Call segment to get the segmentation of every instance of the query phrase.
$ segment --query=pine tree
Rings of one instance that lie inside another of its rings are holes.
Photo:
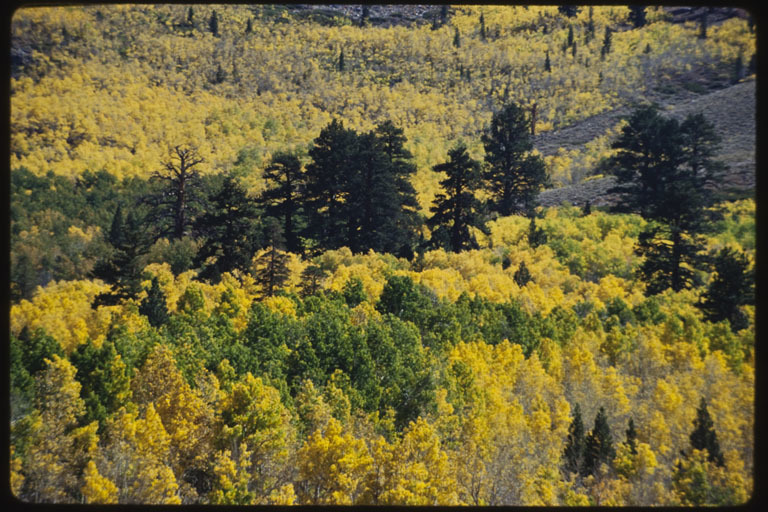
[[[576,16],[580,10],[580,7],[572,5],[563,5],[558,7],[558,11],[563,15],[569,18],[572,18]]]
[[[740,51],[734,61],[732,76],[731,81],[733,84],[738,83],[742,79],[743,75],[744,68],[743,61],[743,55]]]
[[[212,14],[209,20],[209,30],[215,37],[219,37],[219,21],[218,16],[216,10],[213,10]]]
[[[571,50],[572,56],[575,60],[577,53],[577,43],[574,41],[571,47],[572,51]]]
[[[343,122],[335,119],[322,129],[309,152],[312,161],[306,166],[305,185],[301,200],[304,211],[314,213],[309,217],[303,236],[314,241],[322,248],[333,249],[346,245],[347,235],[346,207],[349,193],[348,183],[349,177],[355,170],[353,166],[356,151],[357,137],[354,131],[344,128]]]
[[[194,10],[192,6],[190,6],[188,10],[187,17],[187,25],[191,27],[194,27]]]
[[[643,107],[636,110],[612,147],[619,151],[608,161],[617,178],[617,185],[609,191],[619,194],[620,200],[613,210],[637,212],[650,221],[645,231],[640,236],[636,252],[646,258],[638,272],[648,285],[647,292],[652,295],[670,287],[677,291],[688,287],[692,284],[693,269],[700,265],[701,259],[698,254],[703,246],[701,235],[707,228],[714,213],[708,209],[714,202],[714,197],[708,185],[716,181],[725,166],[714,159],[719,140],[712,125],[701,114],[689,115],[682,123],[662,117],[654,107]]]
[[[630,12],[628,17],[629,21],[633,24],[634,28],[639,28],[643,27],[646,23],[646,6],[642,5],[630,5],[629,8]]]
[[[607,54],[610,53],[611,49],[612,31],[610,27],[606,25],[605,31],[602,48],[601,49],[601,58],[604,59]]]
[[[583,208],[583,216],[587,216],[591,214],[592,212],[592,210],[591,201],[587,200]]]
[[[480,34],[482,41],[486,41],[487,36],[484,15],[485,14],[481,13],[479,22],[480,24]]]
[[[521,261],[518,269],[514,274],[513,278],[517,285],[521,288],[531,281],[531,276],[529,271],[524,261]]]
[[[704,8],[700,15],[700,24],[699,28],[700,28],[698,37],[701,39],[707,39],[708,19],[708,8]]]
[[[344,51],[343,48],[340,51],[337,63],[337,70],[342,73],[345,69]]]
[[[564,459],[564,469],[566,476],[573,472],[578,474],[583,462],[584,453],[585,447],[585,433],[580,406],[577,402],[574,411],[573,418],[568,430],[568,435],[566,439],[566,447],[563,455]]]
[[[483,232],[487,232],[482,212],[482,203],[473,195],[480,186],[482,178],[480,164],[469,156],[465,144],[460,144],[449,152],[449,161],[432,167],[435,172],[443,172],[448,176],[440,182],[443,192],[436,195],[434,203],[430,210],[433,214],[426,222],[432,233],[432,243],[455,252],[479,247],[469,228],[477,228]]]
[[[526,118],[525,110],[511,102],[500,111],[494,114],[489,127],[482,136],[486,154],[485,159],[487,167],[483,175],[486,190],[490,193],[489,208],[503,215],[509,215],[531,209],[540,190],[548,181],[543,158],[529,154],[533,147],[530,132],[530,120]]]
[[[634,423],[631,417],[628,422],[628,428],[625,432],[626,436],[626,444],[630,447],[630,451],[632,455],[637,455],[637,434],[635,428]]]
[[[546,72],[551,72],[551,64],[549,52],[547,49],[545,59],[544,68]]]
[[[301,280],[302,284],[301,293],[304,297],[317,294],[319,291],[323,281],[327,274],[327,272],[317,265],[309,265],[301,272]]]
[[[537,228],[534,216],[531,216],[527,238],[530,248],[534,249],[546,243],[547,242],[547,238],[546,234],[542,228]]]
[[[250,34],[253,32],[252,19],[249,17],[247,21],[246,29],[245,32],[246,34]]]
[[[594,475],[602,463],[610,464],[616,454],[612,445],[612,437],[608,423],[604,407],[600,407],[595,419],[595,423],[591,432],[587,435],[584,446],[584,456],[581,471],[582,476]]]
[[[117,208],[110,232],[110,241],[115,240],[111,251],[96,263],[93,270],[93,276],[102,280],[111,286],[110,291],[97,295],[94,300],[93,306],[104,305],[114,305],[125,299],[135,298],[141,291],[141,276],[146,260],[146,256],[153,241],[147,230],[146,222],[135,208],[130,211],[123,223],[121,209]]]
[[[253,200],[247,196],[246,191],[234,176],[229,175],[224,177],[222,184],[211,193],[205,213],[196,219],[194,227],[204,241],[195,259],[195,265],[201,267],[200,277],[217,283],[222,273],[237,270],[244,273],[249,269],[252,256],[260,245],[261,239],[257,227],[257,220],[259,213]]]
[[[255,281],[262,287],[262,295],[270,297],[274,295],[275,291],[283,286],[290,276],[290,271],[287,266],[290,256],[280,249],[283,245],[284,241],[280,224],[276,219],[269,217],[264,221],[265,231],[265,238],[267,242],[267,251],[255,261]]]
[[[187,235],[194,216],[202,204],[201,185],[201,178],[198,166],[205,161],[199,154],[195,147],[178,145],[174,147],[168,159],[162,162],[163,169],[154,171],[150,177],[150,182],[162,184],[160,190],[146,197],[143,201],[152,207],[151,215],[159,227],[159,236],[169,236],[177,240]]]
[[[444,25],[447,23],[449,12],[449,7],[446,3],[441,6],[440,15],[440,20],[442,25]]]
[[[263,178],[267,184],[267,188],[262,193],[259,199],[259,203],[264,205],[266,215],[282,220],[283,224],[283,232],[286,242],[286,247],[288,251],[296,253],[301,250],[301,243],[299,238],[300,226],[296,223],[300,221],[301,209],[300,190],[304,182],[304,175],[301,162],[295,154],[280,152],[274,154],[271,161],[264,171]]]
[[[460,35],[458,27],[456,27],[453,42],[453,46],[456,48],[460,48],[461,44]]]
[[[700,450],[707,450],[709,462],[714,463],[719,466],[724,466],[724,460],[722,455],[714,428],[714,424],[708,411],[706,401],[702,398],[697,409],[697,415],[694,421],[694,430],[690,435],[691,446],[695,449]]]
[[[307,165],[305,194],[302,200],[305,211],[317,212],[308,219],[307,237],[318,241],[320,247],[335,248],[346,246],[358,254],[372,249],[376,251],[407,254],[412,249],[420,219],[416,194],[409,180],[416,168],[411,161],[411,154],[403,147],[406,140],[401,130],[388,121],[379,125],[371,132],[359,134],[351,130],[345,130],[340,122],[335,121],[322,130],[310,152],[313,162]]]
[[[585,44],[588,44],[595,36],[595,26],[593,16],[593,6],[589,6],[589,13],[588,20],[585,33]]]
[[[166,323],[169,319],[165,294],[160,287],[157,276],[153,276],[147,297],[143,300],[139,307],[139,313],[146,316],[152,326],[158,327]]]
[[[574,44],[574,35],[573,26],[569,25],[568,33],[567,38],[567,46],[570,47]]]
[[[370,8],[367,4],[363,4],[362,11],[360,21],[360,25],[361,27],[365,26],[368,22],[370,14]]]
[[[219,84],[224,82],[226,78],[226,74],[223,69],[221,65],[222,64],[218,64],[214,79],[214,83]]]
[[[714,260],[714,278],[709,284],[698,307],[703,311],[706,319],[712,322],[718,322],[728,320],[734,332],[746,327],[748,322],[741,312],[740,306],[754,303],[754,289],[755,283],[754,274],[750,267],[749,259],[746,254],[738,252],[729,247],[720,250]]]

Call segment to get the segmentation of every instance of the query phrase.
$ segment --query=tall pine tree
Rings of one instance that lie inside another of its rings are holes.
[[[439,183],[444,191],[436,195],[434,203],[430,210],[433,214],[427,221],[427,225],[432,231],[432,243],[458,253],[466,249],[475,249],[479,246],[470,228],[475,228],[487,233],[481,202],[475,196],[475,192],[481,184],[481,165],[469,156],[465,145],[460,144],[449,152],[449,161],[433,167],[434,172],[443,172],[448,176]]]
[[[264,234],[267,244],[267,250],[255,261],[255,282],[261,286],[263,297],[271,297],[278,289],[282,288],[290,276],[290,271],[288,267],[289,255],[282,250],[284,243],[281,226],[277,219],[269,217],[264,220]]]
[[[566,475],[573,473],[578,474],[583,463],[583,459],[585,447],[585,433],[580,406],[577,402],[574,411],[573,418],[568,430],[568,435],[566,439],[566,447],[563,455],[564,461],[564,470]]]
[[[613,442],[604,407],[600,407],[595,419],[594,427],[586,437],[584,448],[584,456],[581,471],[582,476],[594,475],[603,463],[610,464],[616,454],[613,447]]]
[[[714,276],[702,298],[699,308],[703,311],[706,319],[713,322],[728,320],[733,330],[737,331],[747,326],[747,320],[740,310],[740,306],[754,303],[754,274],[750,267],[749,259],[746,254],[738,252],[732,248],[727,247],[719,251],[714,260]]]
[[[527,212],[533,207],[538,193],[548,181],[543,158],[529,153],[533,148],[530,132],[530,120],[526,117],[525,110],[514,103],[510,103],[500,111],[494,114],[489,127],[482,136],[485,152],[486,169],[483,175],[486,190],[490,193],[489,209],[506,216],[514,213]]]
[[[617,178],[617,184],[609,191],[620,195],[614,211],[636,212],[651,222],[645,232],[640,235],[636,252],[645,257],[639,273],[648,286],[647,292],[652,295],[670,287],[676,291],[689,287],[692,281],[693,269],[700,265],[701,234],[706,230],[713,214],[707,208],[713,204],[714,198],[710,185],[714,184],[725,166],[714,159],[719,140],[712,125],[700,114],[690,115],[682,122],[662,117],[654,106],[636,109],[612,147],[619,151],[608,161]]]
[[[301,213],[302,213],[300,195],[304,180],[304,175],[301,162],[297,156],[291,153],[279,152],[273,155],[271,162],[264,171],[263,178],[267,183],[267,187],[259,198],[259,202],[264,205],[265,214],[272,217],[282,220],[287,250],[296,253],[301,251],[301,245],[299,235],[301,228],[299,224]]]
[[[258,211],[254,201],[248,197],[245,190],[235,177],[230,175],[225,177],[220,187],[209,197],[206,212],[197,219],[194,226],[203,241],[194,263],[201,268],[200,277],[217,282],[220,278],[222,273],[237,270],[244,273],[250,268],[251,259],[260,245],[261,239],[258,229]]]
[[[706,401],[702,398],[697,409],[697,414],[694,420],[694,429],[690,436],[690,443],[693,448],[699,450],[707,450],[708,456],[708,460],[720,466],[724,466],[724,461],[714,429],[714,423],[708,411]]]

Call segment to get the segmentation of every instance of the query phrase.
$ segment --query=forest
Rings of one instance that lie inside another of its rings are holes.
[[[747,11],[719,18],[711,9],[682,22],[660,6],[393,6],[169,5],[30,7],[16,11],[11,24],[10,298],[10,489],[26,503],[273,505],[504,505],[687,506],[744,504],[753,494],[755,395],[755,188],[722,186],[745,156],[726,144],[734,139],[707,111],[675,115],[670,105],[755,80],[756,28]],[[539,193],[610,176],[608,197],[542,207]],[[544,148],[542,137],[581,127],[620,111],[577,148]]]

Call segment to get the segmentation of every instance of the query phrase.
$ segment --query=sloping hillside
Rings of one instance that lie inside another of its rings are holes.
[[[756,145],[756,84],[753,79],[708,94],[685,98],[681,101],[662,105],[670,116],[681,119],[690,114],[701,112],[713,123],[722,138],[720,158],[729,167],[719,190],[729,194],[745,195],[754,189],[756,178],[755,151]],[[536,135],[536,148],[545,155],[554,154],[558,148],[575,149],[602,135],[629,113],[629,109],[621,108],[594,116],[564,129]],[[540,204],[544,206],[556,205],[565,201],[581,206],[588,201],[593,205],[598,206],[610,204],[613,198],[605,193],[613,184],[613,177],[591,179],[575,185],[543,191],[540,195]]]

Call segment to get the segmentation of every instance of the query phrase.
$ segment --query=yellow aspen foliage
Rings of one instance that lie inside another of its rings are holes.
[[[455,478],[447,454],[441,449],[440,440],[432,426],[423,418],[419,418],[407,427],[400,442],[394,447],[391,462],[393,468],[385,491],[381,493],[379,500],[382,504],[414,506],[419,505],[437,505],[448,506],[458,504]]]
[[[11,331],[17,337],[23,328],[27,327],[31,330],[42,328],[60,343],[65,353],[69,354],[79,345],[91,338],[98,347],[105,336],[111,319],[110,308],[100,307],[94,311],[91,307],[94,297],[99,293],[107,291],[107,287],[93,281],[50,282],[45,288],[40,288],[31,301],[23,300],[18,304],[12,305],[10,317]]]
[[[321,505],[335,504],[350,505],[357,503],[365,491],[365,478],[372,464],[372,459],[363,440],[355,439],[350,433],[343,433],[342,425],[335,418],[331,418],[324,431],[316,430],[307,440],[297,453],[297,461],[299,476],[297,493],[300,504]]]
[[[269,505],[281,506],[294,505],[296,501],[296,496],[293,485],[289,483],[282,486],[271,493],[269,497]]]
[[[210,451],[213,437],[213,412],[203,400],[198,391],[192,389],[178,369],[170,348],[165,345],[159,344],[153,348],[142,367],[136,374],[132,382],[133,395],[135,403],[148,406],[148,419],[150,409],[156,412],[169,436],[172,455],[172,466],[178,474],[202,461]]]
[[[22,473],[23,462],[21,458],[15,455],[15,447],[11,444],[10,451],[10,487],[11,491],[15,497],[19,498],[25,479],[25,477]]]
[[[99,474],[96,464],[91,460],[87,464],[83,478],[84,484],[81,490],[84,499],[87,504],[113,504],[118,502],[118,490],[113,482]]]
[[[283,296],[271,296],[265,298],[262,302],[270,311],[294,318],[296,317],[296,306],[294,302],[288,298]]]
[[[122,408],[109,419],[105,431],[105,445],[94,459],[99,473],[118,487],[118,504],[180,504],[179,487],[173,472],[166,462],[169,457],[170,438],[152,404],[146,407],[144,418],[139,418],[137,414]]]
[[[217,452],[214,458],[212,471],[214,479],[213,488],[208,496],[209,503],[216,505],[252,505],[256,503],[254,493],[249,490],[251,479],[248,469],[250,464],[250,454],[245,443],[241,443],[237,452],[237,461],[232,461],[232,453],[228,450]]]
[[[84,427],[76,428],[77,422],[85,411],[85,405],[80,396],[81,384],[75,380],[76,369],[67,360],[54,355],[52,360],[45,359],[46,368],[37,377],[36,409],[32,413],[29,423],[28,444],[22,468],[23,480],[22,499],[38,502],[63,503],[72,502],[74,497],[69,494],[71,488],[77,488],[77,477],[95,448],[97,423],[93,423]]]

